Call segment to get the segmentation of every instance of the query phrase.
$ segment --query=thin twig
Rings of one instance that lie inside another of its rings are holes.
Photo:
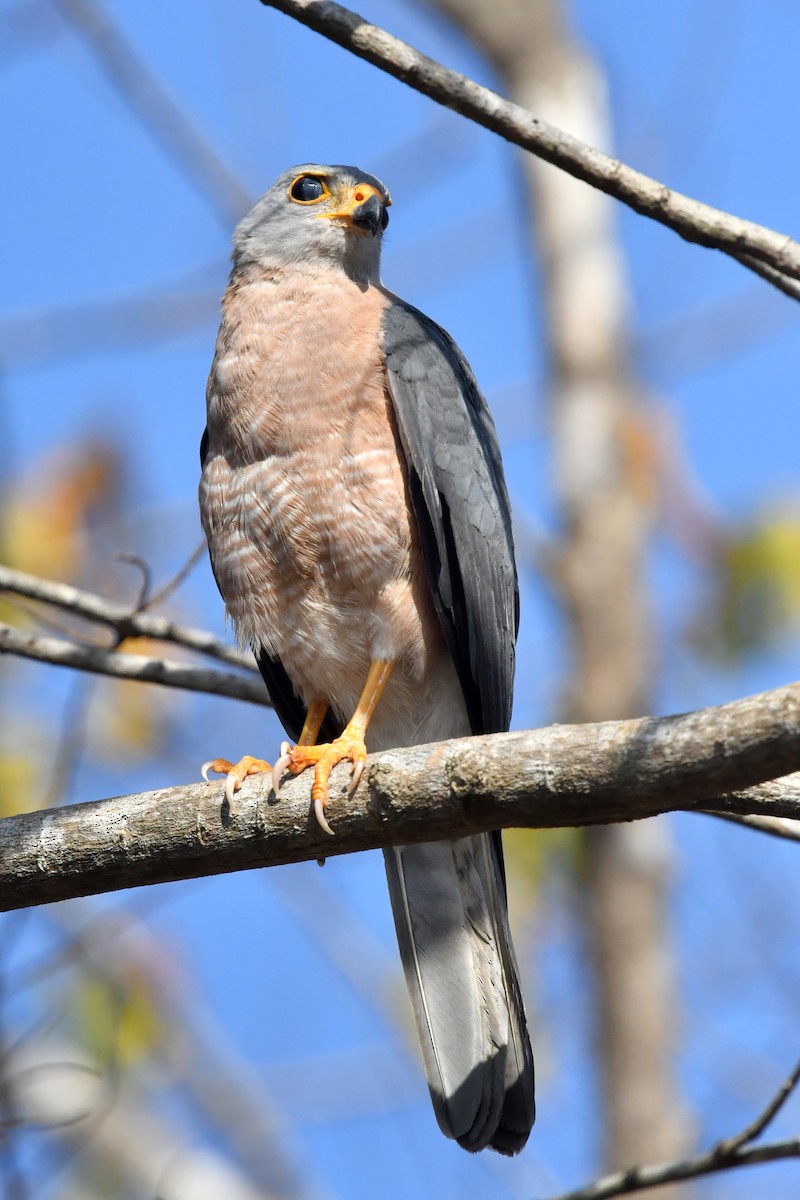
[[[800,1081],[800,1060],[760,1115],[738,1134],[728,1139],[722,1140],[711,1151],[723,1157],[728,1157],[759,1137],[776,1116]]]
[[[737,1135],[717,1142],[710,1150],[693,1158],[616,1172],[575,1191],[553,1198],[553,1200],[609,1200],[613,1197],[694,1178],[728,1169],[791,1157],[800,1157],[800,1137],[756,1147],[748,1146],[763,1133],[800,1082],[800,1061],[796,1066],[758,1117]]]
[[[171,596],[183,583],[197,564],[207,552],[207,545],[205,539],[201,539],[186,561],[173,576],[165,584],[149,597],[145,603],[140,606],[137,612],[152,608]]]
[[[172,643],[204,654],[210,657],[245,669],[256,675],[256,669],[251,657],[220,641],[209,632],[191,627],[180,625],[167,618],[144,612],[134,612],[128,607],[64,583],[41,578],[0,564],[0,591],[51,605],[85,619],[114,629],[119,639],[142,637]]]
[[[535,117],[532,113],[436,62],[333,0],[259,0],[263,4],[283,12],[437,102],[448,107],[610,195],[640,213],[667,226],[689,241],[721,250],[797,299],[798,294],[788,281],[800,279],[800,245],[788,236],[695,200],[676,191]]]
[[[0,654],[10,653],[18,656],[119,679],[155,683],[174,688],[233,698],[269,707],[268,695],[262,683],[249,677],[137,654],[122,653],[117,650],[82,644],[61,639],[37,636],[22,632],[0,622]]]
[[[139,590],[136,601],[131,607],[133,611],[138,613],[148,606],[147,602],[151,592],[152,574],[149,563],[141,556],[129,551],[117,551],[113,556],[115,561],[122,562],[138,569],[140,575]]]
[[[6,604],[11,607],[18,619],[12,623],[23,625],[29,623],[35,625],[40,633],[48,633],[73,639],[75,633],[74,624],[69,621],[68,617],[58,618],[55,613],[48,609],[44,609],[40,603],[35,601],[29,602],[17,595],[6,593]]]
[[[800,1137],[737,1150],[726,1157],[720,1157],[713,1150],[689,1159],[643,1167],[637,1167],[609,1175],[583,1188],[553,1197],[552,1200],[610,1200],[615,1197],[692,1179],[729,1169],[790,1158],[800,1157]]]
[[[769,283],[788,297],[795,300],[800,300],[800,281],[792,277],[787,273],[782,271],[750,254],[728,251],[731,257]]]

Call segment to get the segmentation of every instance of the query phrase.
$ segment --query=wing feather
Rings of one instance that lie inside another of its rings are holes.
[[[384,312],[382,333],[388,388],[406,461],[410,497],[419,529],[424,559],[436,609],[462,685],[474,734],[506,730],[510,721],[519,605],[509,503],[493,420],[468,364],[449,335],[420,311],[392,296]]]
[[[505,731],[510,721],[519,605],[509,503],[495,430],[487,405],[465,360],[448,334],[418,310],[390,295],[382,327],[388,386],[406,465],[410,500],[418,526],[428,580],[443,632],[459,676],[473,733]],[[397,848],[385,851],[386,868],[401,953],[415,1013],[431,1095],[442,1131],[471,1151],[489,1145],[509,1155],[523,1148],[534,1120],[533,1063],[508,922],[502,848],[499,834],[486,834],[456,842]]]

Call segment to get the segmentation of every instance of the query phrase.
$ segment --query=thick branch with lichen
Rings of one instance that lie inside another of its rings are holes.
[[[721,706],[678,716],[546,728],[390,751],[370,757],[364,778],[351,799],[342,797],[349,776],[346,766],[335,769],[328,815],[336,836],[328,837],[310,814],[308,777],[288,780],[277,799],[262,776],[246,781],[231,812],[222,799],[222,784],[199,784],[9,817],[0,822],[0,911],[105,891],[335,855],[394,844],[453,838],[496,828],[581,825],[632,820],[672,810],[702,810],[800,818],[800,774],[778,779],[800,769],[800,685],[792,685]]]

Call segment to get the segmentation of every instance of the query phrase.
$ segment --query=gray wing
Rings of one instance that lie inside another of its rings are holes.
[[[509,506],[495,430],[486,404],[460,351],[441,328],[410,306],[393,298],[384,312],[383,335],[387,380],[405,460],[410,497],[419,530],[429,583],[440,622],[460,679],[472,730],[476,734],[509,728],[519,605]],[[524,1147],[534,1120],[533,1063],[508,920],[500,834],[487,834],[454,842],[395,848],[384,855],[399,945],[416,1020],[428,1082],[440,1128],[469,1151],[490,1147],[510,1155]]]
[[[506,731],[510,720],[519,604],[509,505],[495,430],[489,410],[469,367],[450,336],[421,312],[395,298],[385,307],[383,326],[383,344],[389,390],[406,461],[410,497],[418,525],[427,573],[437,611],[462,687],[474,734]]]

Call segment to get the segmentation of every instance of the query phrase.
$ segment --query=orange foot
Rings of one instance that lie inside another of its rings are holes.
[[[204,779],[208,782],[208,771],[226,775],[225,792],[229,805],[233,808],[234,795],[239,789],[243,780],[249,775],[253,774],[271,772],[273,767],[265,760],[245,755],[238,763],[234,764],[224,758],[218,758],[204,763],[201,770]]]
[[[282,773],[299,774],[309,766],[314,765],[314,779],[311,792],[315,815],[321,827],[329,834],[334,834],[323,813],[328,800],[328,780],[333,767],[344,760],[354,763],[348,794],[352,795],[362,776],[367,756],[363,729],[348,725],[340,736],[331,743],[316,745],[299,745],[292,747],[286,742],[282,743],[280,757],[272,769],[273,786],[277,796]]]

